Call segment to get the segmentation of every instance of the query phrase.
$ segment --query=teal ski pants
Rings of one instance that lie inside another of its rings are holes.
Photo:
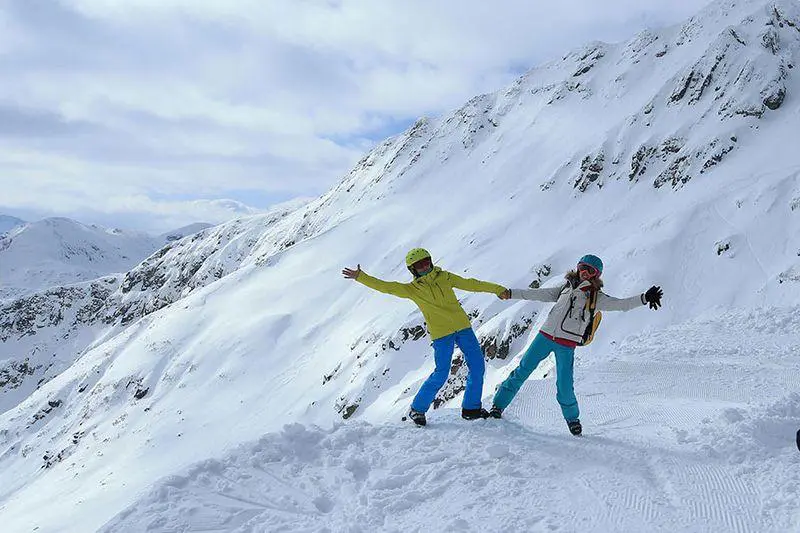
[[[504,410],[511,402],[529,376],[536,368],[551,352],[555,352],[557,380],[557,400],[561,408],[564,418],[568,421],[579,419],[579,408],[574,392],[573,380],[574,348],[567,347],[559,344],[539,333],[523,356],[519,365],[500,386],[494,397],[493,404]]]

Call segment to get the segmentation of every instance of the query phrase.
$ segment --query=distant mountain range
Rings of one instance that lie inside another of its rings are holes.
[[[17,227],[24,225],[25,221],[21,219],[12,216],[4,215],[0,214],[0,235]]]
[[[68,218],[48,218],[30,223],[11,216],[0,216],[0,300],[19,296],[37,290],[92,280],[108,274],[128,271],[162,246],[209,227],[211,224],[197,223],[156,236],[140,232],[106,228],[95,225],[86,225]]]

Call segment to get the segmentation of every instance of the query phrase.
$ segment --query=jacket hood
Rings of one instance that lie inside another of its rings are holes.
[[[565,279],[569,282],[571,288],[575,289],[582,283],[579,275],[576,270],[571,270],[565,275]],[[591,279],[588,283],[592,286],[594,290],[600,290],[604,285],[603,279],[596,277]]]

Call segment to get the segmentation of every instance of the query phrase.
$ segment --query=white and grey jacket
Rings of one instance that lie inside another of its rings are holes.
[[[590,291],[582,289],[590,286],[589,281],[584,281],[574,288],[568,282],[558,287],[534,289],[511,289],[511,298],[555,303],[549,313],[541,331],[553,337],[572,341],[578,343],[582,342],[590,318],[586,303]],[[602,311],[628,311],[646,304],[644,294],[622,299],[610,296],[600,291],[597,300],[596,309]]]

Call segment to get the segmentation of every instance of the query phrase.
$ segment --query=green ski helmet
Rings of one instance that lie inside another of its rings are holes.
[[[423,259],[427,258],[431,258],[431,254],[426,250],[422,248],[415,248],[410,250],[406,256],[406,264],[409,268],[415,263]]]
[[[412,274],[415,279],[420,276],[415,270],[413,266],[418,261],[425,259],[431,259],[431,255],[427,250],[420,248],[415,248],[408,252],[406,256],[406,264],[408,269]]]
[[[419,274],[414,269],[414,265],[417,261],[421,261],[424,259],[431,259],[431,264],[432,262],[431,255],[426,249],[422,248],[415,248],[406,254],[406,265],[408,268],[408,270],[415,279],[419,277]]]

